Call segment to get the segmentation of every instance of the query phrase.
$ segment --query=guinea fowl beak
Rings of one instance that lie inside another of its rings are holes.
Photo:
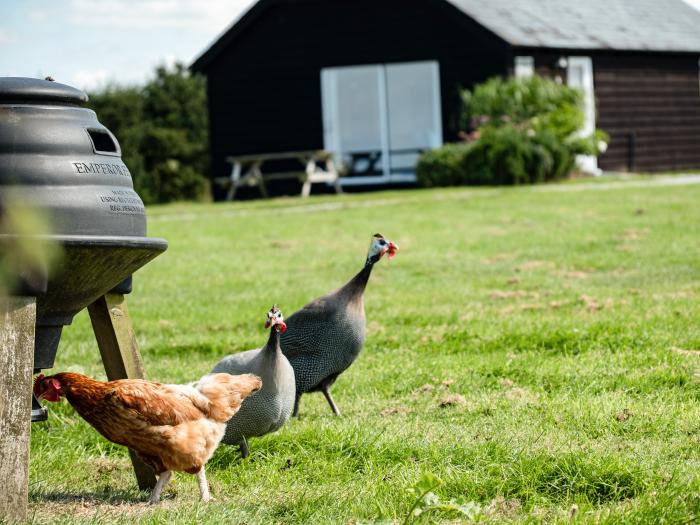
[[[398,245],[393,242],[389,242],[389,244],[387,250],[387,255],[389,260],[390,260],[395,256],[399,249]]]

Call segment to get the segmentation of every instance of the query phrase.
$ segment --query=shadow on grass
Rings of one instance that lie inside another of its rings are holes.
[[[112,488],[99,491],[86,491],[82,492],[62,491],[30,491],[29,498],[30,502],[35,503],[50,503],[71,505],[75,503],[93,505],[101,505],[105,504],[114,505],[139,503],[143,503],[148,501],[150,494],[146,492],[125,491],[110,489]],[[163,499],[169,498],[165,493]]]

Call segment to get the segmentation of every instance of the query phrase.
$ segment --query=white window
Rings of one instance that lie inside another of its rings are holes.
[[[415,165],[421,151],[442,145],[442,125],[438,63],[434,61],[325,68],[321,72],[324,147],[333,152],[338,160],[352,172],[341,180],[343,185],[415,181]]]
[[[568,56],[567,77],[567,85],[578,88],[582,90],[584,95],[584,106],[585,118],[584,125],[580,132],[580,136],[587,136],[593,133],[595,129],[595,104],[594,85],[592,61],[590,57],[578,56]],[[600,175],[601,171],[597,165],[597,160],[595,156],[582,156],[577,156],[577,163],[580,169],[591,174]]]
[[[525,78],[530,77],[534,75],[534,58],[531,56],[516,56],[515,59],[514,70],[514,74],[516,78]]]

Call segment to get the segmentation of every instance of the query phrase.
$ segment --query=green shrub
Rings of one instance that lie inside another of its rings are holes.
[[[466,136],[466,142],[459,144],[449,144],[423,154],[419,160],[417,174],[419,185],[428,186],[499,184],[524,184],[552,181],[567,177],[575,166],[576,156],[582,154],[597,155],[599,141],[607,141],[607,136],[599,130],[587,137],[580,136],[579,131],[584,123],[583,100],[582,93],[576,89],[561,85],[551,80],[535,76],[527,79],[508,79],[494,78],[462,94],[463,105],[462,122],[466,129],[473,130]]]
[[[467,152],[472,146],[468,143],[459,143],[455,144],[447,144],[441,147],[425,152],[419,159],[416,169],[416,174],[420,185],[427,187],[456,185],[463,184],[462,178],[464,158]]]

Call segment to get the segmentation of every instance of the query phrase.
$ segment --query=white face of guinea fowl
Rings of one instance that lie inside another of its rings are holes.
[[[384,254],[388,254],[388,258],[390,259],[395,255],[399,248],[396,244],[386,239],[380,234],[375,234],[371,241],[368,253],[368,261],[376,262],[381,259]]]
[[[273,326],[277,326],[279,331],[282,332],[286,331],[286,324],[285,324],[282,312],[276,307],[278,306],[274,306],[268,311],[265,324],[265,328],[269,328]]]

